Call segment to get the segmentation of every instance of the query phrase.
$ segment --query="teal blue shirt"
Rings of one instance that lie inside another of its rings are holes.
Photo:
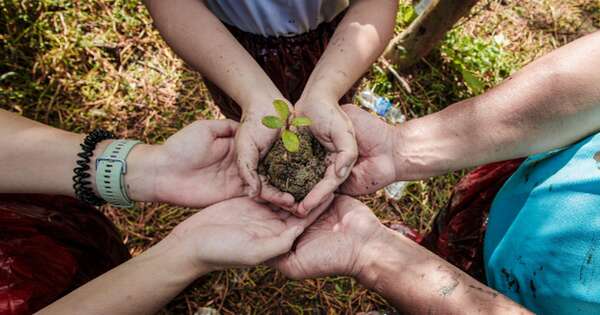
[[[600,133],[588,137],[565,149],[531,156],[505,184],[496,197],[491,208],[484,246],[484,259],[488,284],[492,287],[533,311],[542,314],[600,314]]]

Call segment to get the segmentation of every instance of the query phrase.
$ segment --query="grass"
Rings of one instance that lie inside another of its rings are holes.
[[[208,96],[200,75],[190,70],[167,46],[153,27],[147,11],[139,0],[64,1],[60,0],[0,0],[0,107],[57,127],[77,132],[85,132],[99,125],[124,137],[137,138],[149,143],[159,143],[195,119],[212,119],[222,117]],[[367,75],[364,84],[392,100],[408,118],[414,118],[438,111],[455,102],[483,92],[535,58],[600,27],[600,0],[483,0],[447,36],[438,49],[416,66],[402,73],[410,92],[375,65]],[[255,268],[214,273],[200,279],[166,307],[164,314],[192,314],[200,307],[213,307],[223,314],[306,313],[350,314],[365,311],[391,309],[384,299],[344,276],[301,281],[289,281],[268,267],[260,266]],[[399,201],[387,200],[382,191],[362,198],[388,227],[402,221],[424,233],[429,230],[435,213],[449,201],[453,186],[465,171],[459,171],[448,175],[411,183],[405,196]],[[132,210],[101,209],[122,231],[126,243],[134,256],[140,253],[163,237],[178,223],[197,210],[154,204],[141,204]],[[402,1],[396,30],[404,28],[415,16],[407,1]]]

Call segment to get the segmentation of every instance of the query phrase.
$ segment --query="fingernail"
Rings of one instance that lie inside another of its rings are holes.
[[[349,167],[345,166],[346,167],[341,168],[339,172],[339,176],[341,177],[345,177],[347,176],[349,171]]]

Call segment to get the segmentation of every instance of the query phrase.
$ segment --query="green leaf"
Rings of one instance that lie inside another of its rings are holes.
[[[280,118],[275,116],[264,116],[262,120],[262,124],[267,127],[271,129],[277,129],[282,128],[284,124]]]
[[[284,146],[289,152],[297,152],[299,149],[299,145],[300,145],[298,136],[294,133],[288,130],[284,130],[281,136]]]
[[[286,102],[282,100],[274,100],[273,105],[276,110],[277,111],[282,122],[286,122],[289,116],[289,108]]]
[[[471,90],[475,95],[481,94],[482,93],[484,89],[484,85],[473,73],[466,69],[462,68],[461,67],[461,72],[465,83]]]
[[[310,118],[306,117],[297,117],[293,119],[291,123],[293,126],[300,127],[305,126],[309,126],[312,124],[312,120]]]

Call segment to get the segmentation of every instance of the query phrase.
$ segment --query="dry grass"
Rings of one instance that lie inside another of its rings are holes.
[[[193,120],[219,118],[219,113],[207,95],[200,76],[189,69],[169,49],[154,29],[144,6],[137,0],[62,1],[58,0],[0,0],[0,107],[57,127],[82,133],[100,125],[123,137],[138,138],[150,143],[159,143]],[[489,88],[529,61],[600,27],[600,0],[527,0],[483,0],[446,40],[440,49],[404,74],[412,91],[408,93],[375,67],[364,82],[393,100],[409,118],[413,118],[437,111],[452,103],[473,95],[452,63],[458,58]],[[222,314],[309,313],[349,314],[363,311],[390,309],[384,299],[358,285],[353,279],[336,277],[302,281],[289,281],[273,270],[261,266],[256,268],[216,273],[203,277],[178,297],[164,310],[165,314],[193,314],[198,307],[207,306],[218,309]],[[406,196],[399,201],[388,200],[381,192],[362,198],[387,225],[404,222],[425,233],[430,228],[433,216],[449,199],[451,189],[463,172],[411,183]],[[196,211],[163,205],[142,204],[131,210],[118,210],[108,207],[101,209],[121,229],[132,254],[138,254],[168,233],[172,227]],[[499,43],[493,39],[501,34],[507,40]],[[462,52],[457,55],[447,54],[456,50]],[[399,18],[399,27],[406,23]]]

